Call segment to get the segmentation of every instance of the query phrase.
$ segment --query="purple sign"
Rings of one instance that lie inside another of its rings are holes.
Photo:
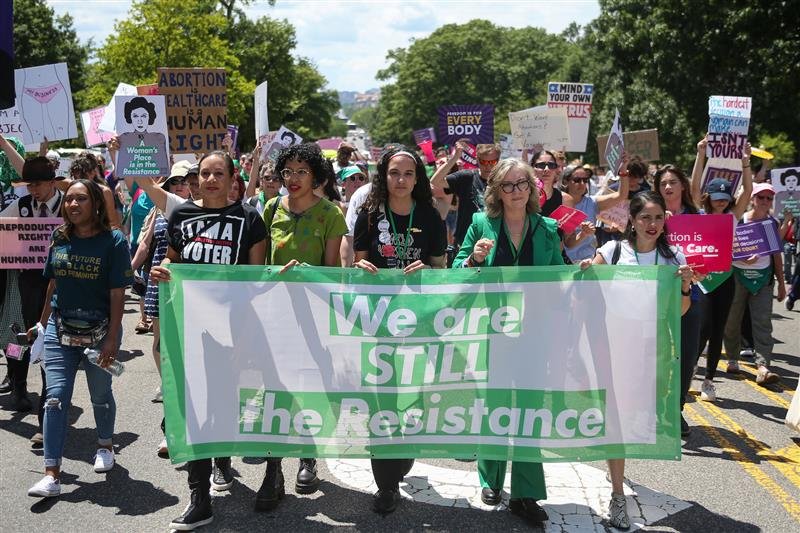
[[[231,135],[232,141],[232,146],[234,150],[238,153],[238,149],[237,145],[238,141],[238,126],[234,125],[227,125],[227,132]]]
[[[413,134],[416,144],[419,145],[425,141],[429,141],[436,142],[436,138],[433,127],[413,131]]]
[[[778,227],[776,222],[772,217],[762,220],[748,223],[740,224],[736,227],[733,248],[733,260],[743,260],[753,256],[768,256],[781,250],[781,240],[778,234]]]
[[[489,104],[481,105],[451,105],[438,107],[439,123],[439,140],[440,144],[454,145],[459,139],[469,139],[471,144],[489,144],[494,143],[494,106]]]

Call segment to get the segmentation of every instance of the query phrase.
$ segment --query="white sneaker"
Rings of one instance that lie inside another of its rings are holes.
[[[38,482],[28,490],[28,495],[34,497],[52,497],[60,495],[61,487],[59,480],[50,475],[46,475]]]
[[[753,358],[755,354],[753,349],[751,348],[747,348],[740,350],[740,357],[747,358]]]
[[[613,494],[609,506],[609,523],[612,527],[623,530],[626,530],[630,528],[630,521],[627,509],[627,504],[626,497],[622,494]]]
[[[706,379],[701,383],[701,392],[700,396],[701,400],[706,401],[712,402],[716,401],[716,395],[715,388],[713,384],[710,380]]]
[[[95,458],[94,467],[95,472],[102,473],[110,471],[113,467],[115,463],[114,455],[113,451],[103,448],[98,448]]]
[[[157,450],[157,455],[160,457],[164,457],[169,458],[168,444],[165,438],[159,443]]]
[[[163,399],[162,388],[159,386],[153,399],[152,400],[153,403],[162,403]]]

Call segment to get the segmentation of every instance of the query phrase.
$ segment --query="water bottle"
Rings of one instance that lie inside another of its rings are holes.
[[[123,363],[115,359],[108,367],[104,368],[99,363],[100,352],[94,349],[86,348],[84,352],[89,362],[101,368],[113,376],[118,377],[124,372],[125,368]]]

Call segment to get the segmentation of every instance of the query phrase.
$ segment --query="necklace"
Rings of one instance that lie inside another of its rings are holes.
[[[636,259],[637,265],[640,265],[638,253],[635,246],[632,246],[634,253]],[[654,251],[656,252],[654,265],[658,266],[658,262],[659,254],[656,248]]]
[[[404,240],[402,245],[395,245],[397,256],[400,261],[407,261],[407,252],[410,245],[410,237],[415,208],[415,202],[413,202],[409,216],[409,219]],[[386,208],[392,231],[396,235],[400,235],[397,231],[394,217],[387,201]]]

